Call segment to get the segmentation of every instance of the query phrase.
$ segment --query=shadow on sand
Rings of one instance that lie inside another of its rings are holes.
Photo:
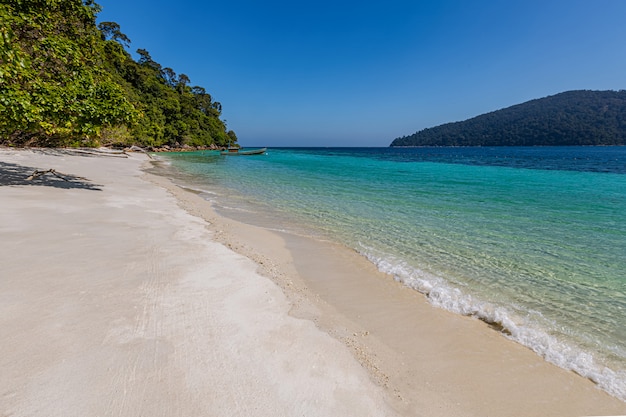
[[[28,181],[28,179],[38,168],[29,167],[0,161],[0,186],[47,186],[65,189],[80,189],[101,191],[100,185],[90,183],[89,180],[69,174],[59,174],[66,179],[66,180],[50,174],[46,174]]]

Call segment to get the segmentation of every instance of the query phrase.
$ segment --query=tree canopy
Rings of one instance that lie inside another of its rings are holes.
[[[599,91],[579,90],[566,92],[516,105],[459,122],[449,123],[419,131],[411,135],[395,139],[390,146],[557,146],[580,145],[626,145],[626,91]]]
[[[101,7],[91,0],[0,0],[0,143],[17,145],[62,146],[130,145],[173,146],[223,146],[237,140],[235,133],[227,130],[225,123],[220,119],[222,106],[202,87],[190,85],[189,77],[162,66],[153,60],[148,51],[141,49],[137,51],[140,58],[136,62],[126,49],[131,42],[116,22],[95,22]]]

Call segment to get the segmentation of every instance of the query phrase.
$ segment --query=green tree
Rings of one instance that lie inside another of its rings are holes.
[[[12,0],[0,5],[0,21],[2,25],[2,61],[0,65],[0,135],[14,143],[23,144],[34,142],[51,145],[92,145],[97,143],[102,127],[132,123],[136,115],[135,109],[127,100],[123,90],[103,67],[98,58],[101,35],[95,26],[95,18],[100,7],[91,1],[69,0],[50,0],[26,1]]]
[[[120,30],[120,25],[114,22],[101,22],[98,27],[102,34],[103,40],[107,40],[111,39],[117,42],[126,47],[129,47],[131,42],[129,38],[124,34]]]

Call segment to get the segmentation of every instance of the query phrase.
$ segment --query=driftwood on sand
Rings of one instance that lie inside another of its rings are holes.
[[[89,156],[106,157],[113,157],[128,158],[129,156],[126,152],[141,152],[146,154],[150,159],[154,159],[147,151],[137,146],[132,146],[123,150],[119,150],[104,148],[82,148],[72,149],[68,148],[55,150],[55,152],[66,154],[72,154]],[[35,170],[30,176],[26,178],[27,181],[31,181],[47,174],[50,174],[64,181],[80,180],[89,181],[89,180],[83,177],[77,177],[59,172],[52,168],[45,170]]]
[[[127,152],[141,152],[146,154],[150,159],[154,159],[147,151],[140,147],[134,145],[125,149],[95,148],[61,148],[50,150],[46,150],[45,153],[59,153],[69,155],[91,156],[102,157],[109,157],[128,158],[129,156]]]
[[[30,181],[37,178],[47,174],[51,174],[65,181],[71,181],[71,180],[67,178],[71,176],[70,175],[61,173],[56,171],[55,169],[50,169],[46,170],[35,170],[30,176],[26,178],[26,180]],[[76,177],[72,176],[72,179],[75,179],[88,181],[89,180],[83,177]]]
[[[129,151],[134,152],[141,152],[147,155],[150,159],[154,159],[152,156],[152,155],[142,148],[134,145],[129,148],[124,150],[123,152]]]

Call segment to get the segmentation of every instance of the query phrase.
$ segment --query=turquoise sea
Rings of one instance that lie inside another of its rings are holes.
[[[611,394],[626,401],[626,147],[554,147],[504,148],[288,148],[269,149],[267,155],[242,157],[222,156],[211,151],[162,155],[177,182],[200,191],[224,215],[271,228],[340,242],[358,251],[408,287],[424,294],[433,305],[464,315],[477,316],[554,364],[588,377]]]

